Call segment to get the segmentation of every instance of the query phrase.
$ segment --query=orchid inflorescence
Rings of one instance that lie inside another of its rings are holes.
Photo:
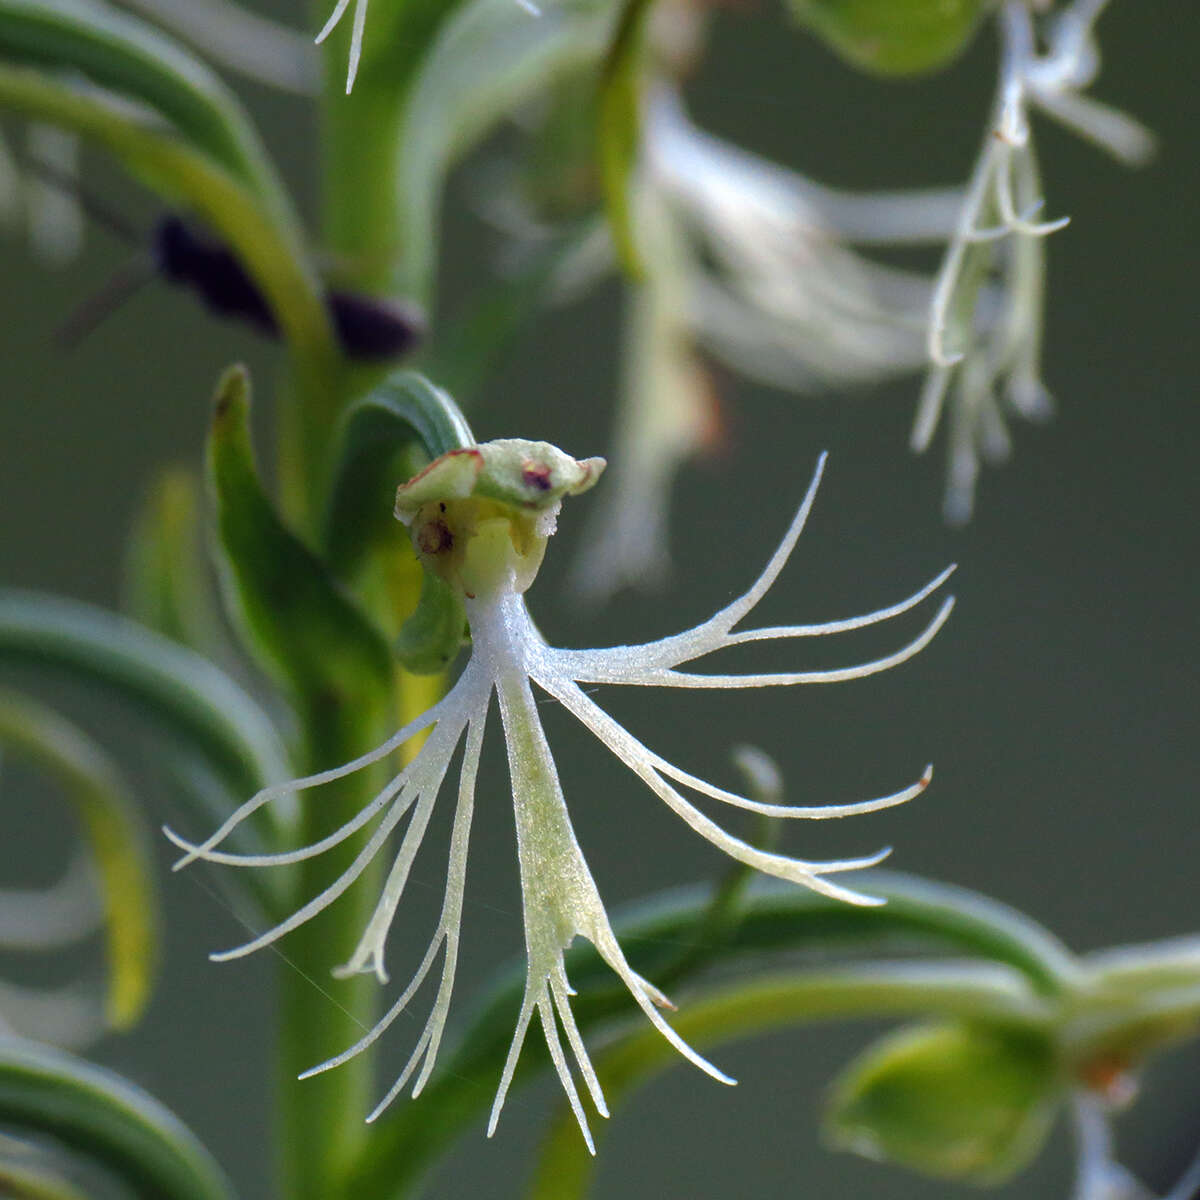
[[[920,452],[930,445],[952,384],[954,388],[945,510],[947,519],[958,524],[970,518],[980,458],[1002,461],[1010,450],[1006,411],[1035,420],[1049,415],[1052,402],[1041,378],[1045,237],[1065,227],[1070,218],[1038,219],[1044,202],[1029,122],[1030,110],[1042,111],[1130,166],[1144,163],[1153,151],[1153,136],[1133,119],[1082,93],[1099,72],[1100,61],[1092,30],[1108,0],[1075,0],[1039,24],[1024,0],[1005,0],[999,13],[1002,48],[999,80],[987,131],[934,287],[927,332],[929,369],[911,436],[912,447]],[[1039,54],[1039,33],[1047,50]],[[999,289],[988,286],[998,274]]]
[[[408,815],[409,821],[377,905],[352,957],[337,973],[372,972],[385,983],[384,944],[454,753],[465,738],[444,897],[436,932],[414,976],[382,1019],[359,1042],[307,1074],[334,1068],[371,1046],[404,1011],[442,953],[441,979],[428,1021],[405,1068],[369,1118],[382,1113],[415,1073],[414,1096],[430,1078],[445,1029],[456,969],[476,777],[489,709],[495,695],[505,739],[515,812],[527,958],[524,999],[488,1125],[494,1131],[533,1012],[538,1012],[553,1064],[590,1147],[586,1116],[560,1037],[559,1024],[595,1107],[606,1114],[601,1088],[570,1008],[563,953],[577,935],[591,942],[651,1022],[683,1056],[720,1081],[733,1082],[683,1041],[658,1011],[670,1005],[663,993],[633,971],[623,954],[572,828],[556,766],[539,715],[534,685],[569,711],[698,834],[744,865],[853,904],[877,903],[831,877],[878,863],[887,852],[836,861],[807,861],[757,849],[717,824],[683,796],[680,786],[727,805],[774,818],[829,818],[871,812],[903,803],[921,793],[931,780],[928,767],[915,783],[891,795],[858,803],[812,807],[765,803],[714,785],[666,761],[617,722],[583,691],[590,684],[726,689],[840,681],[868,676],[904,662],[925,647],[947,619],[954,601],[948,597],[919,636],[883,658],[842,669],[760,674],[698,674],[681,668],[718,650],[748,643],[818,636],[870,626],[912,609],[943,585],[949,569],[900,603],[843,621],[737,630],[778,577],[804,527],[823,471],[824,455],[784,539],[751,589],[708,620],[685,632],[646,644],[582,650],[553,648],[538,634],[523,597],[537,572],[563,498],[591,488],[605,465],[602,459],[576,461],[548,444],[513,439],[451,451],[399,488],[396,507],[424,568],[455,590],[465,606],[471,637],[470,660],[446,696],[370,753],[339,767],[265,789],[239,808],[211,837],[197,845],[167,831],[185,853],[177,868],[198,859],[240,867],[282,866],[319,854],[380,820],[358,855],[340,878],[275,927],[214,959],[235,959],[273,943],[320,912],[353,884]],[[349,775],[386,758],[428,730],[427,739],[409,763],[345,826],[312,845],[280,854],[240,855],[218,849],[232,831],[262,806]]]

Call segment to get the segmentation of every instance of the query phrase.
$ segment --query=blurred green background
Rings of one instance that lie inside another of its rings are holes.
[[[958,532],[941,525],[942,446],[920,459],[905,450],[917,380],[864,393],[800,399],[721,377],[728,441],[720,455],[685,471],[673,505],[675,579],[662,595],[623,597],[598,614],[573,606],[562,587],[590,497],[569,503],[531,604],[550,641],[579,646],[649,638],[696,622],[748,582],[780,535],[823,447],[832,461],[807,534],[762,611],[764,623],[819,620],[871,609],[906,594],[951,560],[961,606],[929,651],[897,671],[855,684],[757,694],[611,694],[605,702],[662,753],[698,773],[733,783],[726,747],[750,740],[776,755],[796,802],[844,801],[895,790],[935,760],[935,785],[910,806],[850,822],[787,828],[784,846],[811,858],[894,845],[893,867],[971,886],[1026,909],[1078,949],[1199,930],[1197,763],[1200,439],[1196,351],[1199,6],[1189,0],[1117,0],[1100,25],[1106,64],[1095,94],[1136,114],[1162,137],[1158,160],[1135,175],[1043,122],[1036,124],[1051,215],[1070,212],[1073,224],[1050,241],[1046,376],[1059,410],[1047,427],[1016,426],[1013,462],[983,475],[974,523]],[[78,263],[50,272],[13,237],[0,244],[0,551],[4,582],[116,604],[124,536],[153,469],[167,461],[197,461],[211,384],[229,360],[249,361],[266,399],[279,355],[245,331],[207,319],[188,295],[153,285],[69,355],[55,349],[51,330],[128,252],[95,228]],[[829,182],[862,187],[961,182],[972,163],[992,90],[995,45],[987,35],[950,71],[919,82],[880,84],[851,73],[766,6],[719,13],[707,64],[688,91],[700,124]],[[821,1149],[815,1129],[827,1080],[870,1032],[860,1025],[819,1028],[728,1047],[713,1057],[742,1083],[730,1092],[681,1066],[616,1114],[603,1149],[598,1195],[633,1200],[778,1196],[949,1197],[965,1193]],[[209,965],[205,953],[241,940],[241,931],[202,873],[160,878],[168,918],[165,978],[146,1022],[130,1037],[101,1044],[96,1055],[132,1075],[189,1119],[251,1197],[266,1196],[270,960]],[[619,290],[611,285],[587,302],[539,319],[470,416],[479,435],[545,437],[582,456],[608,450],[616,380]],[[580,839],[610,907],[674,883],[715,877],[726,864],[560,713],[545,713]],[[494,724],[474,836],[458,1015],[489,971],[521,950],[511,808]],[[1120,1126],[1123,1158],[1162,1191],[1200,1143],[1200,1050],[1192,1046],[1154,1066],[1142,1102]],[[472,1133],[428,1192],[435,1197],[514,1195],[556,1088],[514,1096],[493,1142]],[[466,292],[492,239],[479,219],[488,154],[456,173],[445,254],[447,306]],[[0,864],[10,879],[46,877],[58,852],[59,810],[15,796],[16,775],[6,790]],[[239,84],[301,196],[312,197],[311,126],[303,104]],[[394,970],[422,947],[440,897],[440,852],[422,855],[391,954]],[[1070,1186],[1065,1137],[999,1196],[1063,1197]],[[85,180],[150,227],[157,209],[96,155],[86,157]],[[918,629],[918,616],[899,630],[796,651],[797,663],[854,662]],[[69,695],[68,706],[145,761],[116,716]],[[170,793],[155,781],[146,791],[152,825],[172,817]],[[398,1023],[391,1056],[408,1050]]]

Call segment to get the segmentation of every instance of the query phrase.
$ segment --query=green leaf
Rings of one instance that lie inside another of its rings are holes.
[[[854,907],[778,881],[756,878],[746,890],[738,922],[704,952],[695,943],[711,901],[711,888],[701,887],[667,893],[620,916],[613,924],[634,971],[668,989],[712,966],[726,966],[749,954],[760,964],[762,954],[814,951],[820,954],[964,954],[1012,967],[1028,983],[1028,993],[995,986],[994,980],[960,989],[961,976],[948,975],[939,1012],[963,1012],[947,1006],[995,1000],[994,1018],[1008,1005],[1014,1020],[1024,1011],[1035,1023],[1044,1010],[1035,996],[1054,997],[1077,986],[1082,974],[1077,960],[1043,928],[1006,906],[964,889],[894,873],[873,871],[860,876],[864,888],[887,902],[879,907]],[[460,1131],[479,1118],[492,1096],[478,1081],[500,1077],[524,987],[524,963],[516,964],[496,981],[448,1059],[415,1104],[381,1120],[356,1178],[367,1194],[402,1196]],[[921,963],[910,987],[896,974],[864,985],[851,968],[832,991],[828,983],[788,985],[777,1004],[813,1013],[816,986],[826,1006],[824,1016],[878,1011],[879,996],[889,996],[890,1012],[929,1012],[935,1001],[928,970],[939,964]],[[577,1024],[585,1034],[603,1025],[636,1016],[635,1005],[588,944],[569,949],[565,968],[579,995],[571,1004]],[[514,1078],[526,1081],[550,1062],[539,1044],[529,1043]],[[766,992],[745,1009],[745,1020],[770,1015]],[[671,1019],[683,1033],[692,1001]],[[851,991],[863,998],[857,1009],[850,1006]],[[651,1030],[646,1043],[666,1043]]]
[[[393,514],[396,488],[430,461],[451,450],[475,445],[475,437],[450,395],[414,371],[404,370],[395,372],[347,409],[341,424],[323,538],[330,566],[340,575],[352,580],[375,546],[404,540]]]
[[[56,71],[77,72],[99,86],[144,103],[165,118],[195,147],[220,164],[278,215],[289,211],[286,195],[262,145],[235,96],[206,65],[143,21],[102,4],[78,0],[0,0],[0,56],[14,63],[23,63]]]
[[[615,0],[570,0],[546,6],[536,19],[511,0],[472,0],[448,20],[424,59],[407,103],[401,139],[399,204],[403,255],[401,291],[425,299],[432,291],[438,243],[439,208],[445,179],[452,166],[487,135],[505,115],[563,79],[599,62],[609,41],[618,6]]]
[[[642,280],[644,274],[637,242],[633,196],[633,186],[640,146],[641,112],[644,77],[644,47],[646,23],[654,0],[626,0],[602,69],[600,86],[598,154],[609,223],[618,260],[626,274],[633,280]]]
[[[157,966],[158,949],[152,864],[142,823],[128,800],[130,789],[113,761],[82,730],[45,706],[6,690],[0,690],[0,744],[30,759],[60,780],[81,821],[104,892],[110,984],[106,1009],[110,1026],[125,1030],[140,1018],[150,994]]]
[[[670,1021],[682,1038],[703,1053],[730,1041],[821,1020],[937,1014],[987,1019],[1015,1044],[1047,1045],[1047,1032],[1053,1021],[1053,1009],[1038,1002],[1012,969],[982,964],[862,962],[849,966],[831,966],[756,977],[730,984],[726,982],[695,991]],[[595,1066],[611,1112],[634,1089],[683,1063],[676,1051],[654,1030],[640,1022],[598,1055]],[[563,1107],[546,1139],[528,1200],[584,1200],[597,1163],[579,1136],[573,1115]]]
[[[233,367],[218,384],[208,446],[208,476],[215,503],[218,536],[223,555],[222,566],[234,610],[245,633],[247,644],[261,665],[279,681],[303,715],[306,728],[336,723],[340,715],[365,704],[378,715],[391,704],[392,661],[386,642],[339,587],[320,560],[284,526],[262,488],[253,455],[249,429],[250,384],[245,368]]]
[[[902,1029],[876,1042],[849,1066],[836,1083],[824,1126],[827,1138],[838,1148],[905,1166],[924,1174],[979,1184],[997,1184],[1026,1166],[1045,1141],[1064,1088],[1052,1045],[1046,1036],[977,1024],[955,1023]]]
[[[65,1146],[107,1167],[142,1200],[230,1200],[234,1193],[215,1162],[188,1128],[156,1100],[120,1077],[60,1051],[9,1038],[0,1038],[0,1123],[53,1138]]]
[[[910,75],[930,71],[945,65],[965,48],[985,12],[994,5],[994,0],[788,0],[795,19],[823,38],[845,60],[866,71],[882,75]]]
[[[460,651],[468,636],[465,606],[458,592],[439,577],[429,572],[424,572],[418,605],[401,629],[395,644],[396,654],[403,667],[414,674],[434,674],[446,670]]]
[[[202,546],[199,486],[192,472],[177,466],[161,471],[150,487],[128,542],[125,565],[124,608],[138,622],[188,647],[210,655],[222,644],[217,608]]]
[[[267,784],[290,778],[291,772],[272,723],[257,703],[226,675],[199,656],[125,618],[82,603],[40,593],[0,591],[0,665],[51,669],[78,682],[99,686],[135,706],[141,715],[209,765],[236,795],[248,796]]]

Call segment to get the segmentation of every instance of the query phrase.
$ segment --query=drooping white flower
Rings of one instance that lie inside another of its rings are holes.
[[[949,463],[945,507],[947,519],[958,524],[970,518],[980,460],[1003,461],[1011,447],[1005,418],[1009,412],[1032,419],[1048,416],[1052,402],[1041,378],[1045,236],[1064,227],[1069,219],[1038,220],[1044,202],[1029,122],[1030,111],[1036,108],[1130,165],[1143,164],[1153,151],[1153,137],[1135,120],[1083,94],[1099,72],[1099,57],[1092,29],[1108,0],[1075,0],[1037,26],[1026,0],[1006,0],[999,12],[1002,46],[1000,76],[989,125],[934,289],[928,328],[929,370],[910,440],[915,450],[928,448],[950,395]],[[1038,32],[1047,50],[1038,53]]]
[[[284,865],[318,854],[375,822],[373,831],[356,859],[339,879],[274,928],[215,959],[233,959],[270,944],[318,913],[345,891],[409,818],[375,911],[342,973],[373,972],[385,982],[384,944],[458,743],[465,741],[441,915],[432,941],[412,980],[373,1030],[341,1054],[308,1074],[337,1066],[369,1047],[406,1008],[441,956],[440,981],[427,1023],[404,1070],[370,1117],[378,1116],[415,1074],[416,1095],[430,1077],[443,1036],[455,977],[476,776],[488,713],[495,697],[506,745],[515,814],[527,960],[524,999],[488,1126],[494,1131],[533,1013],[537,1011],[553,1064],[590,1147],[587,1121],[563,1040],[599,1113],[606,1113],[604,1098],[570,1007],[563,953],[577,935],[590,941],[652,1023],[683,1056],[720,1081],[733,1082],[678,1037],[659,1011],[670,1003],[654,985],[634,972],[624,956],[572,827],[558,773],[539,715],[536,692],[555,698],[696,832],[742,864],[852,904],[878,903],[834,880],[837,875],[879,862],[884,853],[837,861],[808,861],[760,850],[731,834],[684,797],[683,789],[734,807],[774,817],[829,818],[874,811],[905,802],[926,788],[931,770],[897,793],[860,803],[809,808],[766,803],[711,784],[662,758],[605,712],[583,689],[591,684],[725,689],[840,681],[868,676],[902,663],[928,644],[951,612],[948,598],[920,635],[887,657],[839,670],[709,675],[686,670],[688,663],[729,646],[837,633],[882,622],[917,605],[942,585],[949,570],[898,604],[866,615],[820,624],[738,629],[780,574],[805,524],[824,466],[821,458],[803,503],[763,573],[746,593],[694,629],[646,644],[583,651],[548,646],[526,610],[524,594],[537,572],[563,498],[593,486],[605,463],[600,458],[578,462],[545,443],[507,440],[450,452],[398,489],[396,515],[407,525],[422,565],[454,589],[465,604],[471,635],[471,657],[448,695],[374,751],[337,768],[265,790],[240,807],[208,840],[196,846],[169,834],[186,853],[177,867],[198,859],[240,866]],[[429,736],[415,757],[344,827],[313,845],[277,855],[241,856],[218,849],[232,830],[264,804],[345,776],[383,759],[426,730]]]

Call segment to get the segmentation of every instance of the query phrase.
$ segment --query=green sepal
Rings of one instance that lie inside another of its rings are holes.
[[[453,661],[467,640],[468,634],[465,607],[457,591],[432,572],[425,571],[422,576],[421,594],[416,609],[401,628],[394,647],[397,657],[405,669],[415,674],[434,674],[445,670]]]
[[[106,1168],[141,1200],[230,1200],[235,1194],[216,1163],[194,1135],[173,1113],[140,1089],[116,1075],[63,1052],[13,1038],[0,1038],[0,1124],[49,1137]]]
[[[33,761],[60,781],[81,822],[104,895],[106,938],[110,977],[105,1016],[111,1028],[126,1029],[139,1020],[151,992],[159,958],[152,865],[145,829],[136,808],[128,801],[131,790],[117,767],[100,747],[78,727],[44,705],[7,690],[0,690],[0,745]]]
[[[450,395],[417,372],[402,369],[390,375],[367,394],[350,405],[342,419],[323,534],[326,557],[336,574],[352,580],[375,549],[406,540],[392,515],[396,487],[430,461],[450,451],[475,445],[475,439],[466,420]]]
[[[260,482],[249,431],[250,383],[246,369],[235,366],[224,374],[217,388],[208,444],[208,477],[215,504],[220,563],[232,610],[249,651],[263,668],[278,681],[310,726],[365,703],[377,713],[387,708],[391,696],[392,664],[386,641],[336,583],[324,564],[282,523]]]
[[[902,1165],[924,1174],[979,1184],[997,1184],[1025,1167],[1045,1141],[1064,1087],[1049,1038],[1026,1029],[1020,1031],[971,1023],[910,1026],[881,1039],[859,1056],[837,1080],[825,1119],[825,1135],[834,1146],[869,1157]]]
[[[985,12],[994,5],[992,0],[788,0],[795,19],[823,38],[844,60],[867,72],[889,76],[913,75],[935,70],[949,63],[966,47]]]
[[[654,0],[626,0],[601,72],[598,120],[598,157],[608,220],[618,261],[629,278],[640,281],[645,276],[636,236],[633,188],[640,147],[641,113],[644,71],[644,31]]]
[[[202,544],[199,481],[185,467],[163,469],[150,486],[127,544],[122,608],[137,621],[183,645],[211,656],[222,644],[218,612]]]

